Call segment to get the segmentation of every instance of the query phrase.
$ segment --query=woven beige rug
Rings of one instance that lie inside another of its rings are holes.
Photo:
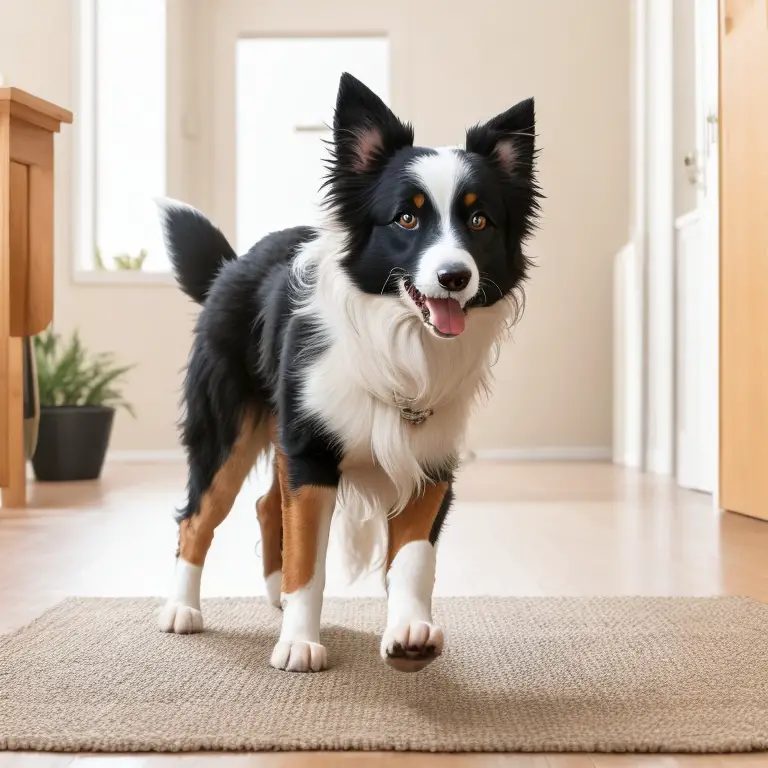
[[[436,601],[436,615],[449,632],[446,653],[424,672],[407,676],[389,669],[378,657],[379,634],[386,614],[383,600],[326,600],[323,635],[332,668],[318,674],[292,674],[269,669],[268,658],[279,631],[280,613],[258,598],[207,600],[203,608],[208,630],[202,635],[176,636],[159,633],[153,620],[158,601],[149,599],[68,599],[22,630],[0,637],[0,749],[139,751],[341,749],[448,751],[636,751],[698,752],[768,749],[768,606],[741,598],[674,599],[626,598],[577,599],[453,598]]]

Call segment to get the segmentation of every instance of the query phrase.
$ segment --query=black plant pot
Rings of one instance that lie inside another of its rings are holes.
[[[58,406],[54,407],[41,407],[37,446],[31,462],[38,481],[49,481],[53,482],[97,479],[101,473],[110,438],[115,410],[111,407],[95,406]]]

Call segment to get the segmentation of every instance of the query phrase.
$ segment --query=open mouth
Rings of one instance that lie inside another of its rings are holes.
[[[461,334],[465,328],[465,319],[466,311],[455,298],[446,298],[430,297],[423,294],[417,289],[411,280],[406,278],[403,284],[406,292],[421,314],[423,322],[437,335],[444,338],[453,338]]]

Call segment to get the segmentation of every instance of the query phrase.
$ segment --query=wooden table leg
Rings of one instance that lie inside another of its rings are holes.
[[[7,485],[9,480],[9,453],[10,437],[8,432],[9,422],[9,376],[10,298],[10,123],[0,115],[0,487]]]
[[[6,456],[7,476],[0,497],[3,507],[26,507],[26,459],[24,447],[23,408],[23,344],[20,334],[30,313],[30,295],[31,247],[34,229],[31,225],[30,212],[33,201],[52,221],[52,212],[48,203],[48,185],[42,184],[44,205],[39,204],[40,190],[32,188],[32,168],[12,161],[8,167],[10,203],[8,209],[10,255],[12,260],[9,272],[10,295],[14,300],[10,302],[10,334],[17,333],[8,338],[6,355],[7,427]],[[46,231],[51,227],[47,220],[40,225]],[[47,133],[43,138],[47,143],[53,139]],[[51,254],[40,253],[40,257],[47,255],[52,262]],[[38,174],[37,187],[41,187]],[[44,251],[38,244],[37,251]],[[41,239],[35,235],[36,242]]]
[[[7,486],[0,491],[3,508],[26,507],[26,461],[24,445],[23,412],[23,347],[21,338],[10,337],[8,347],[9,397],[9,441],[8,460],[9,474]]]

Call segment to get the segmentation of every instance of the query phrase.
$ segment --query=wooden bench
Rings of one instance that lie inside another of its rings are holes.
[[[50,324],[53,316],[53,229],[54,207],[53,164],[54,145],[53,134],[59,131],[62,122],[72,123],[72,113],[13,87],[0,87],[0,500],[3,507],[23,507],[26,503],[26,462],[23,432],[23,382],[22,339],[40,333]]]

